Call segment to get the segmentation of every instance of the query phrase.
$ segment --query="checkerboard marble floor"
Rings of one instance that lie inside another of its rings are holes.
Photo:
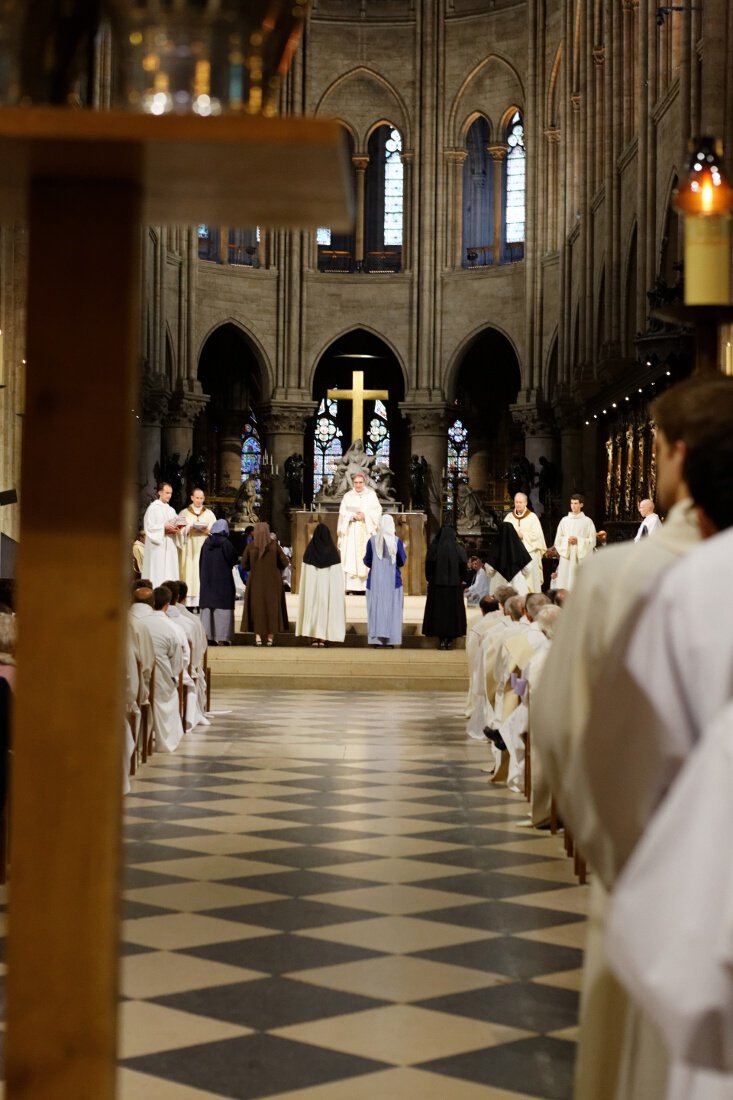
[[[460,695],[238,691],[219,692],[215,705],[225,711],[204,731],[187,736],[174,756],[158,754],[143,768],[126,800],[120,1073],[122,1100],[417,1100],[566,1100],[570,1098],[587,888],[577,886],[559,838],[527,830],[525,801],[487,782],[487,748],[465,738]]]

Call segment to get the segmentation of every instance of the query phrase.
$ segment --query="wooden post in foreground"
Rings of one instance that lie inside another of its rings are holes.
[[[138,341],[141,216],[139,189],[133,182],[43,178],[31,181],[26,410],[21,485],[22,516],[18,576],[19,649],[14,741],[8,970],[7,1100],[110,1100],[114,1097],[117,1018],[120,830],[123,766],[123,671],[128,579],[127,541],[132,500],[132,464],[137,422],[134,416]]]

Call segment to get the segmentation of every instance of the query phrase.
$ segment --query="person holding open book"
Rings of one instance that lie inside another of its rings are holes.
[[[150,504],[146,510],[143,523],[145,538],[142,574],[150,580],[154,588],[161,586],[166,578],[179,579],[179,556],[178,551],[181,539],[181,529],[187,526],[186,521],[179,518],[169,503],[173,490],[170,482],[160,482],[157,490],[158,498]]]
[[[185,526],[182,530],[182,545],[180,551],[180,576],[188,586],[188,594],[186,600],[186,606],[195,608],[199,606],[200,583],[199,579],[201,550],[216,520],[214,513],[204,505],[205,497],[202,488],[195,488],[191,494],[189,506],[179,512],[179,519],[184,520]]]

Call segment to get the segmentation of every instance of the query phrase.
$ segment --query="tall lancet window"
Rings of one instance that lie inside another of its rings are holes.
[[[254,477],[258,494],[260,490],[260,473],[262,454],[261,443],[257,421],[254,415],[251,411],[243,427],[242,443],[241,479],[242,483],[250,477]]]
[[[488,121],[480,115],[472,124],[466,136],[467,157],[463,167],[463,234],[462,265],[469,268],[490,265],[496,260],[493,256],[493,167],[487,148],[490,136]]]
[[[381,400],[376,399],[374,411],[365,434],[365,449],[368,453],[376,456],[379,462],[389,465],[390,449],[390,437],[386,407]]]
[[[341,440],[342,433],[337,424],[338,403],[335,399],[324,398],[320,403],[316,418],[314,437],[313,468],[313,496],[319,492],[325,482],[330,481],[333,475],[334,461],[341,456],[343,452]]]
[[[468,431],[460,419],[456,419],[448,429],[447,472],[445,501],[447,510],[455,523],[458,491],[459,485],[468,481]]]
[[[401,246],[403,242],[403,167],[401,158],[402,142],[399,132],[392,127],[385,144],[384,185],[384,246]]]
[[[370,135],[367,146],[368,163],[365,170],[364,243],[364,253],[361,269],[368,273],[401,271],[402,257],[404,206],[404,170],[402,160],[402,138],[400,132],[390,124],[384,123],[376,128]]]
[[[523,258],[525,234],[526,162],[523,119],[517,110],[511,118],[507,129],[506,140],[508,147],[505,163],[505,189],[504,220],[505,262],[512,262]]]

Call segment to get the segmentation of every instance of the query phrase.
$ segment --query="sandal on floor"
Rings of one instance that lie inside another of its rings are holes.
[[[263,644],[261,639],[255,639],[255,646],[259,647],[263,646],[261,645]]]
[[[274,641],[273,640],[269,640],[266,642],[266,646],[269,647],[273,647],[274,643]]]

